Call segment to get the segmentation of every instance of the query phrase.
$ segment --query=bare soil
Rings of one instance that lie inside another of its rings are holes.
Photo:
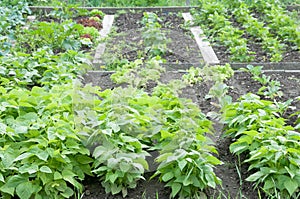
[[[132,13],[128,12],[117,16],[114,22],[115,33],[111,33],[111,38],[106,43],[106,53],[102,56],[105,63],[116,58],[121,59],[126,59],[130,61],[136,60],[138,58],[142,57],[147,58],[147,54],[144,53],[143,39],[141,34],[143,26],[141,23],[143,17],[143,13]],[[167,52],[162,57],[166,63],[198,65],[203,63],[202,57],[200,51],[189,30],[185,26],[184,20],[179,14],[173,13],[163,13],[159,12],[158,15],[161,20],[160,24],[162,25],[161,30],[166,36],[167,40]]]

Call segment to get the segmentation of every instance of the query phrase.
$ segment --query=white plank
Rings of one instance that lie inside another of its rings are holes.
[[[199,48],[205,63],[210,64],[219,64],[220,62],[215,53],[209,42],[208,43],[207,37],[204,36],[203,31],[199,26],[194,26],[196,27],[191,27],[190,29],[192,33],[193,34]],[[190,13],[182,13],[183,17],[186,22],[190,21],[191,23],[193,20],[193,18]]]
[[[111,30],[114,19],[114,15],[105,15],[103,21],[102,25],[103,27],[100,31],[100,37],[103,38],[107,36]],[[106,46],[106,44],[104,43],[100,43],[97,47],[95,53],[93,63],[98,64],[96,63],[101,63],[101,61],[100,59],[105,50]]]

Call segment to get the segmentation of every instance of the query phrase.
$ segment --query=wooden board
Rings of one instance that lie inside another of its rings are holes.
[[[114,15],[105,15],[103,21],[103,27],[100,31],[100,36],[101,38],[105,38],[109,33],[111,29],[114,19]],[[100,43],[97,47],[95,52],[94,61],[93,59],[93,64],[101,64],[101,57],[105,50],[106,44],[104,43]]]
[[[204,35],[202,29],[198,26],[194,26],[196,27],[191,27],[190,29],[193,34],[196,41],[201,52],[203,58],[206,64],[219,64],[220,62],[215,53],[209,42],[208,42],[206,37]],[[186,22],[190,21],[191,23],[193,20],[193,18],[190,13],[182,13],[183,17]]]

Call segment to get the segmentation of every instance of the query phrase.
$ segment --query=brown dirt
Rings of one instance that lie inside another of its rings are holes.
[[[148,57],[143,53],[145,46],[143,46],[142,41],[141,33],[143,25],[140,23],[143,16],[143,13],[127,13],[125,14],[121,14],[115,19],[114,24],[116,34],[112,35],[112,38],[107,41],[106,50],[107,50],[102,57],[103,57],[104,62],[109,63],[109,60],[116,58],[121,58],[126,59],[130,61],[134,60],[138,58],[140,53],[146,58]],[[167,45],[168,51],[161,57],[166,60],[166,63],[198,65],[202,63],[202,57],[199,49],[197,45],[191,36],[190,31],[184,28],[184,19],[178,15],[174,13],[157,13],[162,21],[160,23],[162,26],[161,30],[166,36],[168,40]]]

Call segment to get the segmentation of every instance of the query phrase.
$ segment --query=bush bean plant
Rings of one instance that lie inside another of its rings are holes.
[[[234,138],[234,142],[230,145],[230,151],[237,155],[244,154],[245,158],[244,162],[249,166],[249,170],[253,172],[246,179],[247,181],[254,182],[256,190],[265,194],[267,198],[297,198],[299,194],[300,181],[299,164],[300,159],[299,152],[299,140],[300,136],[296,122],[295,126],[287,124],[285,114],[289,108],[292,100],[282,102],[278,98],[278,88],[273,94],[264,90],[269,86],[273,85],[272,80],[265,75],[262,75],[261,67],[247,66],[254,79],[265,85],[256,94],[248,93],[242,96],[235,102],[226,105],[221,107],[223,122],[225,125],[225,135]],[[299,114],[296,111],[295,115]],[[263,90],[266,92],[261,92]]]
[[[143,20],[145,27],[144,39],[147,47],[146,52],[151,53],[148,58],[129,61],[117,67],[110,79],[116,83],[116,88],[103,90],[95,86],[82,84],[81,80],[86,70],[91,67],[89,52],[97,45],[99,31],[67,18],[69,8],[64,9],[63,14],[54,11],[53,16],[59,16],[61,22],[34,22],[25,29],[26,15],[31,12],[14,1],[11,7],[0,7],[0,17],[12,19],[2,21],[0,28],[2,50],[0,57],[0,196],[6,199],[18,197],[22,199],[61,198],[81,198],[83,191],[83,182],[87,175],[97,177],[107,193],[127,195],[129,190],[137,187],[139,180],[145,180],[144,173],[150,168],[146,158],[154,151],[158,151],[159,155],[155,160],[158,166],[151,178],[157,177],[171,190],[169,198],[205,198],[207,188],[215,188],[222,183],[214,172],[215,166],[222,164],[212,141],[207,135],[214,132],[213,123],[192,100],[180,97],[180,92],[188,86],[206,81],[215,83],[205,98],[217,98],[223,122],[225,126],[225,135],[235,140],[230,146],[230,152],[239,155],[244,154],[251,173],[246,180],[254,183],[256,188],[270,198],[296,198],[299,194],[300,179],[299,110],[290,115],[297,117],[295,124],[287,124],[286,112],[292,100],[281,102],[280,83],[263,74],[261,67],[249,66],[244,70],[263,86],[255,93],[249,93],[242,96],[234,103],[228,94],[229,87],[224,82],[235,74],[229,64],[189,69],[181,79],[163,83],[159,80],[166,69],[160,65],[163,61],[160,56],[166,52],[165,35],[160,32],[159,17],[150,13],[145,13]],[[210,0],[206,2],[201,1],[203,13],[195,15],[197,19],[206,20],[212,31],[207,30],[211,36],[217,35],[217,39],[229,47],[233,60],[244,61],[251,61],[253,52],[249,51],[246,40],[242,38],[244,32],[234,27],[232,22],[228,19],[230,6],[224,6],[216,1]],[[241,17],[237,20],[245,24],[245,29],[250,23],[257,24],[258,29],[264,25],[251,16],[247,9],[259,9],[242,3],[243,9],[234,12],[234,16],[248,16],[247,20]],[[270,28],[260,29],[259,35],[266,41],[276,34],[269,22]],[[294,43],[297,47],[297,35],[288,41],[283,39],[290,36],[279,33],[278,41]],[[274,15],[269,14],[271,19],[277,23]],[[102,14],[94,11],[94,17]],[[149,84],[156,84],[153,88],[149,89]],[[221,116],[214,112],[217,119]],[[153,30],[157,36],[151,35]]]
[[[97,176],[107,193],[127,195],[128,189],[136,187],[139,180],[145,180],[144,173],[149,167],[146,158],[152,150],[160,151],[157,161],[160,166],[153,177],[158,176],[172,191],[170,197],[193,198],[200,197],[208,187],[214,188],[222,181],[215,175],[213,168],[222,163],[216,158],[217,152],[212,142],[205,134],[213,132],[212,123],[191,100],[179,97],[180,90],[186,85],[181,79],[165,85],[158,80],[165,70],[161,65],[162,59],[154,52],[150,59],[130,62],[122,68],[120,66],[112,78],[117,84],[124,83],[128,86],[104,90],[90,85],[82,86],[80,80],[86,69],[91,67],[89,55],[80,49],[84,44],[81,36],[88,33],[96,37],[90,29],[71,20],[65,19],[59,22],[34,22],[26,28],[20,27],[16,29],[15,43],[6,55],[0,57],[0,108],[0,193],[3,198],[11,198],[18,197],[22,199],[39,198],[80,198],[83,191],[82,183],[86,175]],[[144,90],[150,81],[156,81],[157,85],[150,94]],[[149,14],[146,25],[149,29],[156,26]],[[159,43],[150,43],[151,48]]]

